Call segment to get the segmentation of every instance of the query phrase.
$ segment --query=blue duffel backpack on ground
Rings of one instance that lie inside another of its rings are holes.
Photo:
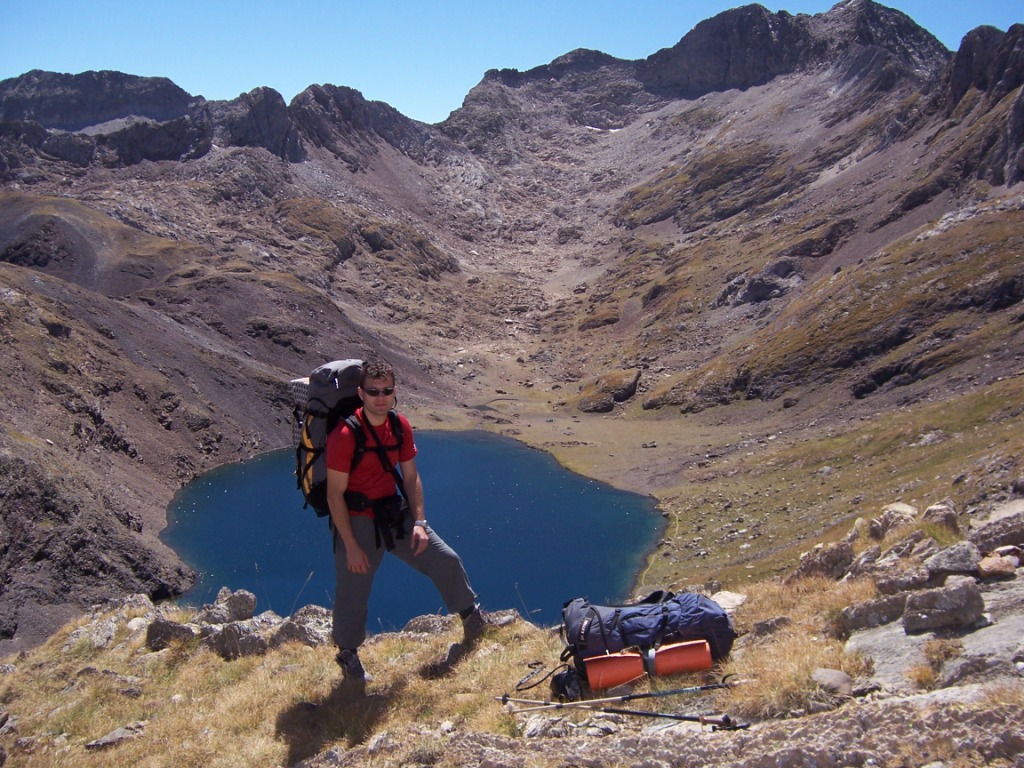
[[[732,619],[724,609],[705,595],[689,592],[679,594],[660,590],[652,593],[638,603],[607,606],[594,605],[584,598],[574,598],[563,605],[562,637],[566,644],[563,660],[572,659],[578,670],[582,670],[586,658],[633,648],[643,651],[666,644],[702,639],[708,642],[712,659],[717,661],[726,657],[731,650],[735,637]]]

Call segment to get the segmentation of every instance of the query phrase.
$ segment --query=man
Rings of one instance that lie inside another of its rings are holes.
[[[360,683],[368,679],[358,655],[358,648],[365,639],[369,597],[375,573],[386,550],[432,580],[449,612],[460,615],[467,646],[480,637],[486,624],[460,558],[427,523],[424,511],[423,485],[414,459],[417,453],[411,425],[403,414],[388,414],[395,407],[397,389],[393,367],[381,360],[371,360],[364,364],[358,393],[363,405],[355,412],[365,439],[365,450],[354,469],[352,465],[358,441],[351,427],[343,421],[327,438],[326,453],[328,502],[334,535],[336,588],[333,611],[333,638],[339,649],[337,660],[346,678]],[[394,465],[398,465],[409,509],[395,516],[399,506]],[[386,465],[377,446],[383,446],[387,455]],[[401,439],[394,431],[400,427]]]

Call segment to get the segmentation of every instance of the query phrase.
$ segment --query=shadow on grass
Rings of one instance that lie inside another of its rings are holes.
[[[427,680],[438,679],[445,677],[453,673],[457,664],[465,658],[472,649],[472,644],[456,642],[452,644],[445,655],[429,662],[419,669],[419,673],[422,678]]]
[[[401,683],[367,693],[364,686],[341,680],[321,701],[302,701],[282,712],[276,721],[276,735],[288,743],[287,765],[293,765],[320,753],[327,744],[343,740],[348,748],[364,743],[405,685]]]

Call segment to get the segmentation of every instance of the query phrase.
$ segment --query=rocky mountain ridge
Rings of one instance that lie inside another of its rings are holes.
[[[979,509],[1021,493],[1020,439],[1010,428],[1019,386],[1022,217],[1021,27],[974,30],[953,56],[904,15],[867,0],[853,0],[813,18],[745,6],[701,23],[675,46],[633,63],[579,50],[529,72],[490,70],[446,122],[427,127],[344,86],[314,85],[288,103],[265,87],[223,103],[192,97],[168,81],[111,73],[32,73],[0,83],[0,326],[4,342],[2,628],[6,650],[24,648],[105,595],[139,592],[158,598],[186,590],[191,574],[157,539],[174,488],[212,466],[288,445],[291,413],[286,381],[326,360],[382,348],[403,372],[403,406],[423,413],[419,426],[492,428],[553,452],[570,467],[658,497],[668,524],[648,572],[662,583],[789,557],[855,514],[855,506],[932,483],[966,507]],[[1006,402],[982,423],[927,423],[935,442],[926,462],[908,459],[921,436],[856,436],[842,456],[795,456],[803,442],[876,425],[897,409],[914,425],[926,405],[967,402]],[[799,523],[777,515],[773,491],[800,486]],[[983,469],[947,477],[939,451],[959,443],[957,460]],[[864,477],[868,464],[887,464],[874,445],[888,445],[906,469]],[[779,453],[743,463],[778,439]],[[800,483],[778,466],[814,474]]]

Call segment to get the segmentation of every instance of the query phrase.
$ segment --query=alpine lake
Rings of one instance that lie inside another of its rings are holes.
[[[516,441],[484,432],[416,431],[417,465],[424,483],[426,516],[430,524],[460,555],[484,610],[515,609],[537,625],[558,626],[564,602],[579,596],[607,605],[625,600],[662,528],[662,519],[652,498],[627,492],[567,471],[547,454]],[[209,472],[180,490],[170,507],[163,541],[197,572],[197,583],[178,603],[195,607],[214,602],[220,588],[247,589],[257,596],[257,614],[268,609],[286,617],[306,604],[332,606],[334,587],[332,543],[327,520],[306,507],[296,486],[294,453],[287,448]],[[432,583],[396,558],[386,557],[376,575],[369,608],[368,633],[399,630],[411,617],[446,612]]]

